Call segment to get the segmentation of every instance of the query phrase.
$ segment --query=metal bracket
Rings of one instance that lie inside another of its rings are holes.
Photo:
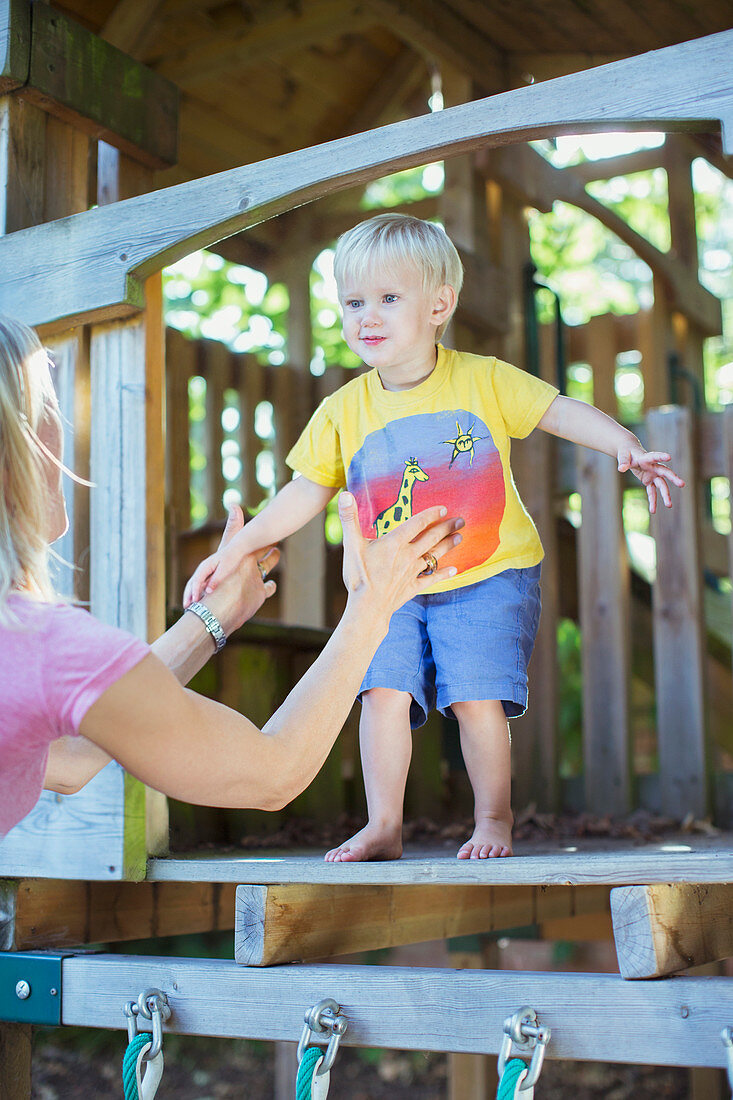
[[[13,1022],[43,1025],[59,1025],[61,1021],[62,960],[64,956],[60,954],[27,952],[0,952],[0,1019]]]

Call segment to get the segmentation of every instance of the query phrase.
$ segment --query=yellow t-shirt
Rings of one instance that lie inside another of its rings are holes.
[[[353,379],[321,403],[286,460],[290,467],[317,483],[337,489],[346,486],[356,497],[362,533],[372,538],[385,533],[418,511],[435,504],[447,505],[449,515],[464,517],[463,542],[443,557],[440,566],[455,565],[460,572],[429,591],[442,591],[470,585],[507,569],[536,565],[544,555],[537,531],[519,496],[510,470],[510,438],[524,438],[533,430],[559,392],[555,387],[499,359],[458,352],[439,345],[435,370],[420,385],[401,391],[384,390],[376,368]]]

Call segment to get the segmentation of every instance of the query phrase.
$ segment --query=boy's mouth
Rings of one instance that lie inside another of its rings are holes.
[[[371,346],[375,346],[381,343],[385,338],[381,336],[362,336],[362,342],[366,344]]]

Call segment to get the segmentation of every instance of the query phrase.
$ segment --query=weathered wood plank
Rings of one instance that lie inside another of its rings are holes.
[[[12,95],[0,97],[0,236],[28,228],[43,220],[44,196],[44,153],[46,116],[37,107]]]
[[[630,705],[631,660],[629,605],[629,565],[625,547],[621,505],[622,487],[616,464],[609,456],[583,447],[577,447],[578,489],[582,499],[582,523],[578,536],[580,623],[582,635],[581,657],[583,673],[583,742],[585,805],[595,813],[624,814],[631,808]]]
[[[691,967],[717,961],[733,955],[733,884],[712,886],[680,883],[675,885],[627,886],[611,890],[612,921],[620,972],[625,980],[663,977]]]
[[[30,62],[28,80],[23,89],[23,96],[93,137],[103,139],[152,168],[164,168],[177,162],[178,89],[173,83],[152,71],[49,5],[36,3],[32,8]]]
[[[13,907],[4,930],[5,949],[21,950],[58,949],[80,945],[142,939],[152,937],[195,933],[232,928],[234,924],[235,884],[108,883],[56,880],[26,879],[13,885]]]
[[[306,960],[531,925],[541,920],[572,916],[577,911],[608,912],[608,889],[604,887],[552,887],[545,890],[530,886],[513,887],[424,885],[412,886],[336,886],[287,884],[276,886],[238,886],[236,900],[235,961],[241,965],[264,966],[297,960]]]
[[[704,817],[709,807],[708,770],[708,747],[706,741],[703,664],[705,648],[702,603],[702,582],[697,530],[699,517],[692,443],[692,421],[689,409],[669,407],[651,411],[647,416],[649,447],[674,455],[675,468],[686,481],[684,492],[676,493],[671,513],[661,505],[651,522],[657,549],[657,578],[652,590],[653,612],[657,726],[662,807],[664,813],[680,817],[691,811],[697,817]]]
[[[333,996],[350,1023],[343,1040],[347,1045],[407,1049],[497,1053],[503,1036],[502,1022],[522,1004],[532,1004],[543,1024],[553,1028],[547,1057],[655,1064],[724,1066],[725,1051],[718,1035],[733,1011],[733,983],[729,978],[679,978],[669,982],[627,983],[617,975],[516,972],[335,965],[289,966],[266,969],[239,968],[229,961],[134,957],[101,954],[69,957],[63,961],[62,1023],[70,1025],[121,1029],[121,1005],[151,984],[166,992],[173,1012],[165,1029],[187,1034],[207,1034],[293,1041],[301,1034],[304,1012],[324,996]],[[606,1027],[589,1027],[589,1005],[592,1018],[602,1018]]]
[[[32,1029],[31,1025],[0,1022],[0,1100],[30,1100],[31,1094],[32,1043]]]
[[[0,94],[4,93],[24,84],[27,80],[29,70],[31,33],[30,28],[30,6],[27,0],[0,0]]]
[[[500,145],[554,134],[619,127],[655,126],[662,129],[695,129],[722,118],[725,149],[733,148],[729,132],[733,109],[733,77],[729,62],[733,30],[531,86],[462,106],[181,185],[130,201],[113,209],[98,209],[0,241],[0,307],[33,324],[48,324],[60,319],[116,315],[141,306],[140,278],[193,251],[312,198],[416,164],[490,145]]]
[[[615,841],[596,844],[586,841],[535,846],[517,843],[518,856],[507,860],[458,860],[442,851],[405,854],[401,860],[353,864],[332,864],[324,862],[322,853],[295,854],[276,851],[252,852],[244,856],[194,856],[150,860],[147,878],[159,881],[223,881],[260,884],[274,883],[375,884],[397,885],[438,883],[451,884],[541,885],[614,885],[671,882],[733,882],[733,835],[725,834],[710,841],[685,834],[639,848]]]

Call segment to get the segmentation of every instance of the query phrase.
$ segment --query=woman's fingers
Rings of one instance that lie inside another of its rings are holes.
[[[263,578],[273,570],[277,565],[280,559],[280,552],[277,547],[271,546],[260,552],[257,563],[261,574],[264,574]]]
[[[456,531],[455,522],[451,524],[449,532],[437,542],[421,552],[419,551],[420,560],[424,560],[424,555],[430,553],[439,561],[448,552],[456,546],[462,541],[462,536]]]
[[[219,545],[219,550],[223,549],[228,543],[244,526],[244,516],[242,508],[238,505],[232,505],[229,509],[226,525]]]
[[[435,524],[412,540],[411,544],[419,557],[428,552],[433,553],[436,557],[440,556],[436,548],[440,545],[446,544],[439,553],[445,553],[454,543],[447,544],[446,540],[454,538],[459,526],[464,526],[463,520],[451,517]],[[462,536],[458,536],[458,541],[462,541]]]

